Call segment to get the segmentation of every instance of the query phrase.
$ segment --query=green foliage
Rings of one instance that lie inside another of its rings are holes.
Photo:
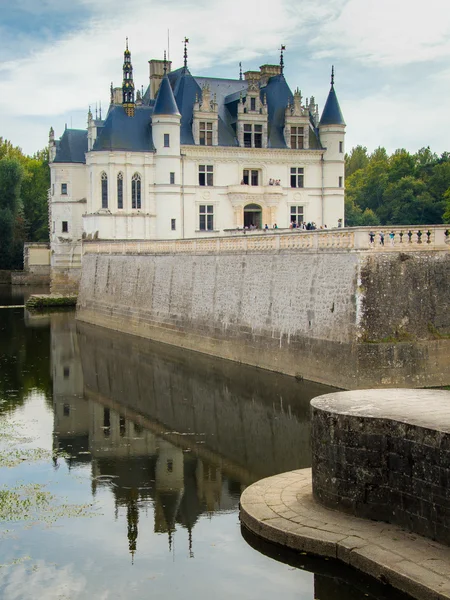
[[[0,137],[0,269],[23,269],[23,245],[25,241],[37,242],[48,241],[49,237],[48,228],[48,216],[47,191],[50,186],[50,173],[47,150],[40,151],[33,157],[29,157],[23,154],[20,148],[14,146],[8,141]]]
[[[76,306],[77,300],[77,296],[63,296],[41,295],[43,296],[35,295],[31,295],[26,304],[26,308],[30,310],[40,310],[48,308],[72,308]]]
[[[444,153],[440,157],[431,151],[429,147],[420,149],[416,154],[410,154],[406,149],[398,149],[390,157],[383,147],[378,148],[369,156],[365,147],[357,146],[346,157],[346,179],[345,221],[348,226],[402,225],[429,224],[438,224],[450,220],[450,153]]]

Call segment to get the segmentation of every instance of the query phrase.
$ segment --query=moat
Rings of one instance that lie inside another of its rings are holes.
[[[333,388],[213,358],[75,322],[74,312],[29,313],[21,306],[30,293],[46,290],[0,286],[0,597],[6,600],[50,599],[201,598],[274,598],[312,600],[405,598],[334,562],[284,552],[241,531],[238,515],[240,494],[248,485],[270,475],[310,466],[309,402],[313,397],[330,392]]]

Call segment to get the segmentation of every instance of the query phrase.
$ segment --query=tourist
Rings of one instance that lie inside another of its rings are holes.
[[[273,228],[274,229],[278,229],[277,223],[274,223]]]
[[[267,231],[269,230],[268,224],[265,224],[264,230]]]
[[[389,235],[391,246],[394,246],[394,242],[395,234],[392,230],[389,234]]]
[[[369,234],[369,238],[370,246],[373,246],[374,244],[375,235],[373,231],[370,231]]]
[[[269,179],[269,186],[273,186],[274,185],[274,181],[273,179]]]
[[[379,234],[380,238],[380,245],[384,246],[384,232],[382,231],[381,230]]]

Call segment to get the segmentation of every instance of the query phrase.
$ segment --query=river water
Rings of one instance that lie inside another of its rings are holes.
[[[309,436],[309,400],[315,396],[330,392],[331,388],[127,336],[76,323],[73,311],[32,315],[19,306],[33,289],[0,286],[0,451],[0,597],[4,600],[56,600],[172,598],[220,599],[224,598],[321,600],[401,598],[338,564],[282,551],[241,531],[238,515],[239,497],[244,488],[262,477],[310,465]]]

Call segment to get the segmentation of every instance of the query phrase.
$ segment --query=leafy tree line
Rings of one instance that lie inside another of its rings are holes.
[[[439,156],[431,151],[429,147],[420,149],[417,153],[411,154],[404,149],[399,149],[389,156],[384,148],[380,147],[369,155],[366,147],[357,145],[345,157],[346,178],[345,221],[347,226],[438,224],[450,222],[450,153],[446,152]]]
[[[23,269],[23,246],[25,241],[44,242],[49,240],[47,193],[50,183],[50,173],[47,150],[40,151],[32,157],[24,155],[20,148],[14,146],[8,141],[0,137],[0,269]]]

